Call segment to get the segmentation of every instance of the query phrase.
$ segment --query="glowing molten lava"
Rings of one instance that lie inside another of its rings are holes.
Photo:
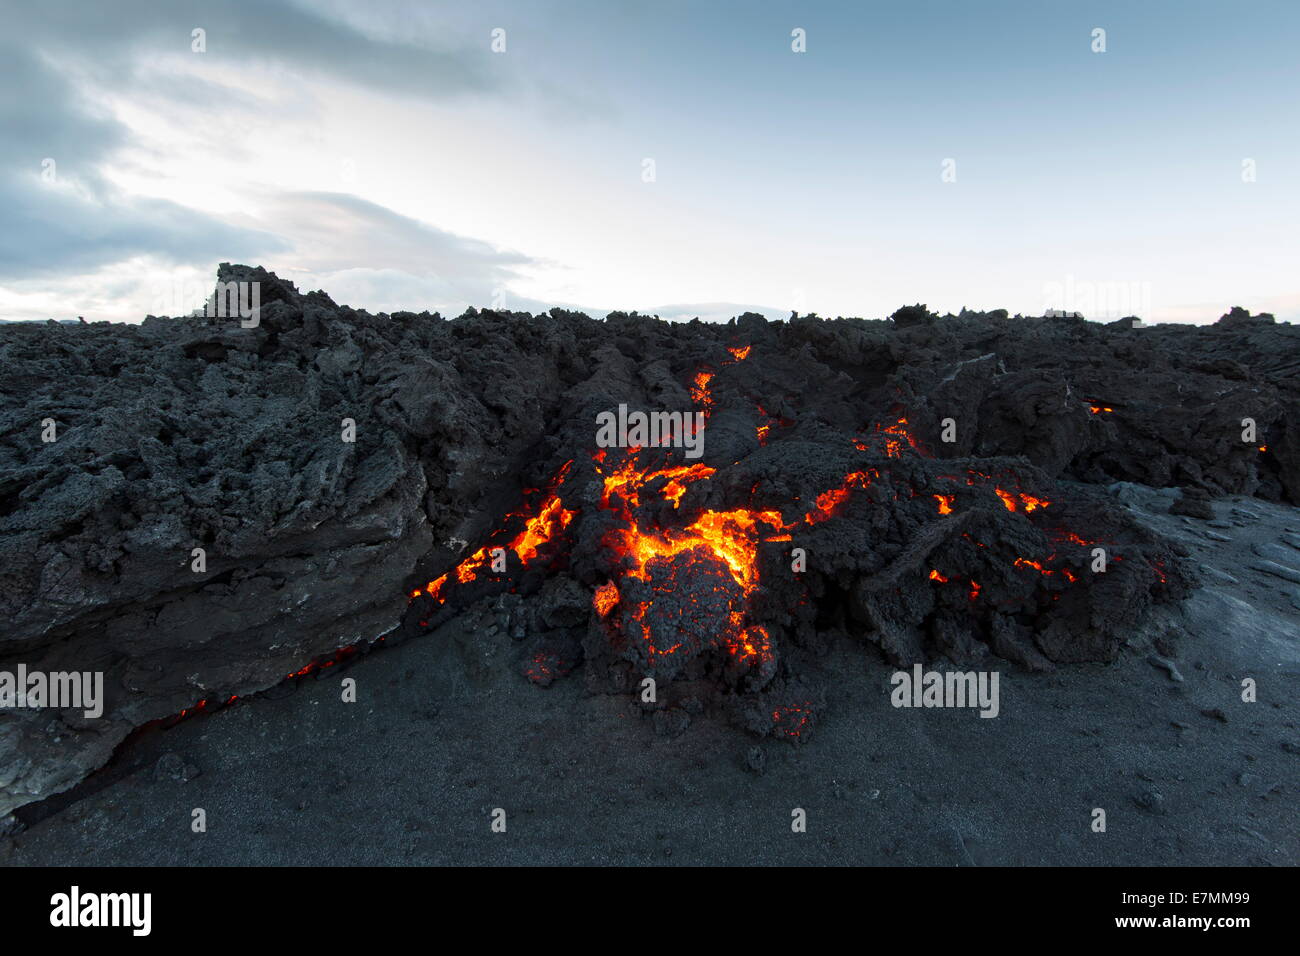
[[[712,405],[710,386],[714,373],[709,370],[702,370],[696,373],[691,390],[691,397],[694,402],[707,410],[711,409]]]
[[[718,474],[712,465],[676,462],[671,453],[633,447],[623,452],[601,449],[590,456],[599,483],[599,572],[608,577],[592,593],[589,640],[594,638],[629,671],[669,680],[682,673],[692,680],[722,671],[729,686],[761,691],[776,674],[781,634],[754,620],[753,608],[764,606],[760,570],[782,544],[841,514],[855,494],[876,484],[869,497],[886,500],[879,487],[892,488],[894,500],[921,499],[898,523],[906,536],[922,525],[935,525],[935,541],[962,516],[983,521],[994,496],[1017,521],[1040,525],[1049,500],[1021,490],[1019,476],[1002,470],[995,476],[970,469],[936,477],[941,492],[915,483],[933,468],[905,458],[933,456],[912,433],[904,407],[898,405],[883,422],[867,422],[851,444],[868,457],[831,487],[786,511],[754,507],[761,481],[754,480],[744,507],[717,507],[723,490],[709,484]],[[529,505],[508,516],[494,539],[416,593],[442,606],[451,587],[484,579],[501,580],[500,547],[513,550],[524,567],[554,551],[546,546],[564,534],[578,513],[567,508],[560,493],[572,461],[565,464],[542,491],[525,495]],[[981,615],[981,585],[936,554],[935,560],[953,575],[923,565],[913,572],[912,586],[927,580],[936,586],[935,600],[972,604],[970,614]],[[728,347],[732,360],[696,371],[690,378],[690,398],[708,416],[714,408],[714,378],[750,355],[751,345]],[[1042,585],[1054,598],[1078,575],[1054,552],[1046,557],[1006,557],[1016,567],[1053,580]],[[775,734],[797,738],[809,728],[813,709],[800,698],[770,711]],[[572,665],[549,651],[538,651],[524,670],[531,680],[545,684]],[[762,446],[772,438],[774,428],[794,425],[758,407],[757,439]],[[1058,546],[1094,544],[1081,536],[1058,529],[1042,529]],[[995,552],[966,533],[961,536],[984,552],[971,552],[987,567]],[[1004,600],[1001,575],[983,604]],[[731,505],[737,493],[730,483],[724,487]],[[1098,404],[1093,413],[1112,411]]]
[[[602,617],[607,617],[619,601],[619,595],[617,587],[613,582],[607,582],[597,588],[593,596],[593,605],[598,614]]]
[[[886,456],[893,458],[900,456],[904,447],[904,443],[914,451],[926,457],[930,457],[929,453],[914,437],[910,432],[908,419],[900,416],[894,423],[887,426],[876,424],[876,430],[884,439]]]
[[[761,404],[756,406],[758,413],[766,420],[755,427],[760,446],[766,446],[770,437],[773,428],[778,425],[784,428],[794,424],[791,420],[771,415]]]
[[[756,559],[759,523],[766,524],[778,529],[785,527],[779,511],[754,512],[743,508],[728,512],[704,511],[697,520],[681,530],[643,531],[634,522],[630,528],[612,531],[607,541],[618,553],[633,558],[633,565],[626,574],[643,580],[647,578],[646,565],[652,560],[698,549],[725,564],[731,575],[748,595],[757,585]]]
[[[841,504],[849,498],[853,488],[863,488],[868,486],[873,478],[879,478],[879,473],[872,469],[854,472],[847,475],[839,487],[819,494],[815,499],[815,506],[806,514],[806,520],[810,525],[829,519]]]
[[[507,516],[507,520],[521,518],[525,521],[522,530],[515,534],[504,547],[513,551],[525,567],[536,558],[541,547],[559,535],[575,517],[576,512],[565,509],[555,490],[563,481],[573,462],[569,460],[548,484],[546,496],[531,515],[526,511],[514,512]],[[423,592],[440,604],[445,600],[444,590],[451,578],[463,584],[475,580],[484,570],[492,566],[492,552],[502,545],[485,545],[466,558],[451,571],[428,583]],[[421,592],[416,590],[411,597],[419,596]]]
[[[1018,492],[1010,492],[995,486],[995,492],[1002,501],[1007,510],[1013,512],[1017,512],[1017,503],[1023,506],[1026,513],[1049,506],[1051,502],[1034,496]]]

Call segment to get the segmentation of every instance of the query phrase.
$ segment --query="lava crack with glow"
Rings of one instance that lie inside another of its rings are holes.
[[[539,504],[533,508],[511,513],[506,516],[507,525],[515,519],[522,519],[523,528],[504,545],[484,545],[450,571],[428,583],[424,589],[412,592],[412,599],[426,594],[440,605],[446,601],[444,591],[453,578],[460,583],[467,583],[476,579],[487,570],[499,575],[505,572],[504,549],[508,548],[516,554],[520,562],[526,567],[537,557],[542,546],[554,539],[567,528],[577,512],[565,509],[557,490],[566,477],[572,464],[572,459],[563,465],[548,484]],[[534,490],[524,492],[527,497],[538,493]]]

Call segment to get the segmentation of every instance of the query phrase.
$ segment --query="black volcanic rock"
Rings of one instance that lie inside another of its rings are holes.
[[[1228,329],[1248,328],[1252,326],[1275,323],[1275,317],[1269,313],[1261,313],[1253,315],[1247,310],[1239,306],[1234,306],[1216,321],[1215,326]]]
[[[1181,489],[1180,495],[1171,505],[1169,510],[1171,514],[1188,516],[1204,520],[1213,520],[1215,516],[1208,493],[1202,489],[1194,488]]]
[[[895,311],[890,317],[896,325],[901,328],[912,326],[930,324],[935,321],[936,316],[928,310],[924,304],[917,304],[909,306],[904,306]]]
[[[24,709],[0,712],[0,813],[75,784],[139,724],[266,689],[316,658],[394,630],[415,630],[408,596],[486,542],[523,499],[574,459],[562,496],[578,517],[545,558],[560,579],[532,566],[518,577],[524,598],[545,589],[535,637],[549,673],[567,670],[585,652],[593,685],[633,690],[623,669],[650,660],[593,646],[578,605],[611,570],[598,475],[590,459],[595,413],[618,406],[686,411],[698,369],[715,370],[705,456],[718,475],[686,491],[678,510],[657,503],[656,522],[749,503],[790,513],[866,461],[895,470],[854,495],[834,518],[806,530],[811,571],[796,588],[783,549],[763,550],[764,582],[751,611],[785,635],[780,670],[706,673],[708,623],[684,616],[676,630],[701,648],[700,664],[664,671],[665,679],[713,680],[738,693],[727,707],[741,724],[796,738],[815,722],[818,635],[835,627],[862,634],[895,661],[990,652],[1028,667],[1114,657],[1123,627],[1153,600],[1177,600],[1189,586],[1176,557],[1081,485],[1129,481],[1213,495],[1243,493],[1300,503],[1300,336],[1293,327],[1254,319],[1208,326],[1136,328],[976,313],[939,317],[912,305],[885,321],[805,317],[777,323],[749,313],[730,325],[680,324],[619,313],[602,322],[556,308],[545,316],[474,310],[451,322],[427,313],[366,314],[253,267],[222,265],[219,280],[260,282],[262,312],[256,328],[226,318],[149,318],[141,325],[4,324],[0,336],[0,667],[105,671],[105,717]],[[989,485],[960,486],[961,522],[937,523],[933,500],[949,473],[999,470],[1053,503],[1045,513],[1138,555],[1072,591],[1013,562],[1050,551],[1057,530],[1041,513],[1008,515]],[[853,458],[852,436],[901,414],[934,457],[904,462]],[[976,570],[1006,608],[989,603],[972,616],[964,589],[932,589],[926,575]],[[1244,417],[1257,422],[1258,443],[1240,441]],[[44,420],[56,422],[57,442],[41,442]],[[205,549],[206,568],[192,571],[193,548]],[[355,444],[342,441],[345,419],[355,423]],[[941,441],[946,419],[955,424],[955,442]],[[727,348],[753,349],[741,364]]]

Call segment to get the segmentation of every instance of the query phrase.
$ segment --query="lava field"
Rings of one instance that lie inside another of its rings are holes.
[[[1229,493],[1300,504],[1300,334],[1238,308],[1210,327],[1159,326],[969,312],[941,317],[911,305],[880,321],[743,315],[725,326],[614,312],[604,321],[557,309],[543,315],[472,310],[452,320],[425,313],[365,314],[253,267],[222,265],[217,280],[261,283],[261,322],[247,329],[236,319],[148,316],[140,326],[27,324],[0,327],[0,659],[52,671],[97,669],[107,674],[105,717],[16,710],[0,715],[0,814],[71,787],[105,762],[136,727],[215,709],[398,640],[419,638],[474,606],[500,610],[502,640],[521,646],[521,681],[582,680],[591,693],[623,695],[664,734],[681,733],[692,716],[706,713],[756,735],[807,741],[826,705],[828,642],[846,636],[900,667],[935,660],[1041,670],[1114,658],[1152,605],[1182,601],[1199,582],[1184,549],[1136,523],[1105,491],[1118,481],[1182,489],[1176,507],[1192,515]],[[598,421],[617,408],[700,414],[698,458],[665,441],[596,442]],[[57,422],[58,441],[41,442],[42,421]]]

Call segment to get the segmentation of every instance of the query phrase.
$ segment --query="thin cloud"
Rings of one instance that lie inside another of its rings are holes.
[[[0,56],[6,61],[6,82],[0,95],[0,207],[5,210],[0,246],[0,280],[11,282],[83,274],[140,256],[178,263],[261,260],[294,245],[277,231],[233,225],[171,201],[125,194],[111,186],[103,171],[115,155],[137,144],[130,130],[114,117],[94,111],[70,75],[92,78],[108,87],[130,90],[159,58],[190,54],[191,30],[206,29],[207,63],[274,66],[303,73],[325,74],[381,91],[440,98],[494,89],[498,83],[482,64],[482,56],[463,50],[434,50],[372,37],[286,2],[242,3],[229,0],[180,0],[161,6],[147,0],[121,0],[110,5],[96,2],[29,5],[6,13],[8,39],[0,42]],[[193,76],[170,86],[167,95],[220,116],[223,87]],[[300,220],[294,224],[305,235],[320,227]],[[42,179],[46,159],[53,160],[53,180]],[[228,107],[248,107],[246,94],[228,102]],[[433,245],[451,250],[455,244],[445,241]]]
[[[501,82],[486,64],[483,52],[462,47],[441,49],[377,38],[284,0],[262,0],[256,3],[233,0],[174,0],[162,5],[153,0],[118,0],[110,2],[32,4],[13,16],[12,34],[25,36],[31,45],[57,53],[69,53],[110,83],[151,58],[191,54],[192,30],[205,30],[206,60],[242,66],[270,65],[305,74],[327,75],[381,91],[405,93],[421,97],[445,97],[497,89]]]
[[[352,268],[388,268],[413,274],[457,275],[472,283],[499,282],[514,276],[516,268],[536,263],[524,254],[500,250],[490,244],[448,232],[352,194],[323,192],[267,193],[261,201],[266,223],[273,223],[279,233],[295,237],[293,255],[297,263],[324,272]]]
[[[121,194],[104,179],[100,166],[109,153],[130,141],[129,133],[118,122],[85,109],[73,87],[43,58],[9,41],[0,51],[7,63],[6,83],[0,98],[0,123],[6,133],[0,137],[0,209],[4,210],[4,228],[0,232],[0,279],[17,281],[79,274],[140,255],[150,255],[178,262],[227,258],[257,258],[285,248],[284,241],[260,231],[232,226],[169,201]]]

